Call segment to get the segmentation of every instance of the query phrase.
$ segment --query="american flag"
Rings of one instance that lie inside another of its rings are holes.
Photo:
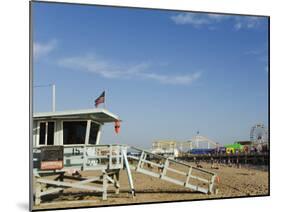
[[[100,104],[105,102],[105,91],[103,91],[101,95],[95,100],[95,107],[96,107]]]

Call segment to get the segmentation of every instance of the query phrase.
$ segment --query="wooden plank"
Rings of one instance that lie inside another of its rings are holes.
[[[89,166],[85,167],[84,171],[89,170],[104,170],[108,168],[108,165],[97,165],[93,166]]]
[[[36,178],[35,196],[35,205],[39,205],[41,202],[40,194],[41,192],[41,185]]]
[[[95,186],[91,186],[83,185],[79,184],[79,182],[73,183],[57,181],[48,180],[44,179],[38,179],[37,181],[41,183],[45,183],[46,184],[58,186],[69,187],[83,189],[92,191],[95,190],[102,192],[103,192],[103,189]]]
[[[208,189],[207,189],[197,186],[189,184],[186,184],[185,187],[193,190],[201,192],[207,194],[208,193]]]
[[[127,158],[130,158],[135,160],[139,160],[141,158],[134,156],[128,155]]]
[[[192,167],[190,167],[188,173],[186,180],[185,185],[188,185],[192,171]]]
[[[89,156],[88,154],[87,159],[108,159],[108,156],[107,155],[103,155]]]
[[[94,178],[89,178],[79,182],[76,184],[84,184],[96,181],[101,180],[101,177],[92,177]]]
[[[137,166],[136,171],[141,168],[142,161],[145,153],[144,152],[143,150],[139,159],[138,165]]]
[[[211,193],[211,194],[215,192],[213,190],[215,178],[217,176],[212,176],[211,181],[209,185],[209,193]]]
[[[46,195],[59,192],[60,191],[64,190],[64,188],[52,188],[54,189],[49,189],[45,191],[40,193],[40,197]]]
[[[92,177],[94,178],[84,179],[86,178],[80,178],[83,180],[75,183],[75,184],[80,185],[92,182],[99,180],[101,180],[101,177]],[[49,194],[58,192],[62,190],[64,190],[64,188],[52,188],[54,189],[49,189],[46,191],[40,193],[40,196],[48,195]],[[72,177],[64,176],[64,178],[74,179],[76,178]],[[79,180],[77,177],[76,180]],[[55,181],[53,182],[57,182],[59,181]]]
[[[103,200],[107,200],[107,194],[108,182],[107,177],[108,177],[105,171],[103,174],[103,184],[102,193],[103,191],[102,198]]]
[[[162,179],[169,182],[182,186],[184,186],[184,182],[165,176],[162,176],[161,179]]]
[[[201,187],[197,187],[197,191],[207,194],[209,193],[208,189]]]
[[[172,172],[186,176],[186,173],[178,170],[167,167],[167,170],[172,171]]]
[[[197,180],[207,183],[211,182],[210,181],[206,179],[202,178],[192,175],[190,177]]]
[[[169,165],[169,163],[168,159],[166,159],[164,165],[164,167],[161,174],[160,173],[161,177],[159,178],[161,178],[166,175],[167,169]]]
[[[111,182],[113,184],[116,182],[109,176],[107,176],[107,180]]]
[[[43,174],[50,175],[54,175],[59,174],[57,175],[62,174],[66,172],[63,170],[44,170],[34,169],[34,175],[36,173],[40,175],[45,175]]]

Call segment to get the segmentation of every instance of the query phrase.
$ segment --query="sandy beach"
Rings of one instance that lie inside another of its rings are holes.
[[[133,171],[133,176],[136,193],[136,197],[132,198],[129,187],[126,173],[123,169],[120,173],[120,193],[116,195],[114,189],[109,189],[108,196],[108,200],[103,201],[100,193],[91,193],[75,189],[65,189],[63,193],[51,195],[42,198],[42,202],[39,206],[35,206],[34,209],[54,208],[75,207],[109,205],[153,202],[174,201],[187,200],[234,197],[264,195],[268,195],[269,191],[268,184],[268,172],[265,167],[243,167],[239,168],[233,167],[229,167],[225,165],[220,165],[219,169],[211,169],[211,164],[205,163],[201,165],[206,169],[215,172],[219,177],[219,182],[216,182],[217,194],[202,194],[168,182]],[[93,172],[84,172],[83,176],[93,175]]]

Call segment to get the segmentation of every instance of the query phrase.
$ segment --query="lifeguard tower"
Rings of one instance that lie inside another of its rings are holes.
[[[124,166],[124,155],[126,159],[126,147],[121,145],[100,145],[101,128],[105,124],[119,121],[119,117],[105,109],[97,108],[83,110],[54,112],[36,113],[33,117],[33,172],[35,179],[35,205],[40,205],[41,197],[45,195],[57,192],[69,187],[74,188],[102,192],[104,201],[107,197],[107,189],[110,184],[116,188],[116,192],[119,193],[119,172]],[[100,176],[88,177],[87,179],[81,177],[80,172],[88,170],[100,171]],[[51,175],[59,175],[52,180],[43,178]],[[100,187],[87,184],[96,182],[103,185]],[[130,178],[131,178],[130,169],[126,169],[129,171]],[[73,180],[67,183],[66,180]]]
[[[34,114],[33,119],[33,170],[35,205],[40,205],[43,196],[64,191],[64,189],[71,188],[98,192],[102,194],[102,199],[106,200],[109,186],[113,187],[118,195],[120,186],[119,181],[119,175],[120,171],[125,170],[128,177],[128,182],[132,196],[136,195],[135,194],[131,170],[182,186],[189,189],[204,193],[214,193],[214,186],[216,174],[203,169],[198,168],[177,160],[159,155],[146,150],[122,144],[114,144],[106,145],[100,144],[101,132],[101,128],[105,124],[118,122],[121,118],[105,109],[99,108],[83,110],[39,113]],[[90,171],[92,174],[83,175],[83,171]]]

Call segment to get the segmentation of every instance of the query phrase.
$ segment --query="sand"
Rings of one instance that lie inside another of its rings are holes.
[[[266,195],[270,194],[268,186],[269,177],[268,170],[254,167],[249,168],[245,167],[239,168],[222,165],[217,169],[211,169],[211,164],[202,164],[205,169],[215,172],[219,177],[220,182],[215,185],[218,189],[218,194],[202,194],[168,182],[160,180],[156,178],[141,174],[141,173],[132,172],[133,176],[136,193],[136,197],[132,198],[129,187],[126,173],[123,169],[120,174],[120,194],[115,194],[114,189],[110,189],[108,193],[108,200],[102,201],[100,193],[90,193],[86,191],[81,191],[73,189],[66,189],[62,194],[56,195],[50,195],[45,197],[39,206],[34,206],[34,209],[57,208],[92,206],[139,203],[188,200],[218,198]],[[86,175],[84,176],[91,175],[91,171],[83,174]]]

